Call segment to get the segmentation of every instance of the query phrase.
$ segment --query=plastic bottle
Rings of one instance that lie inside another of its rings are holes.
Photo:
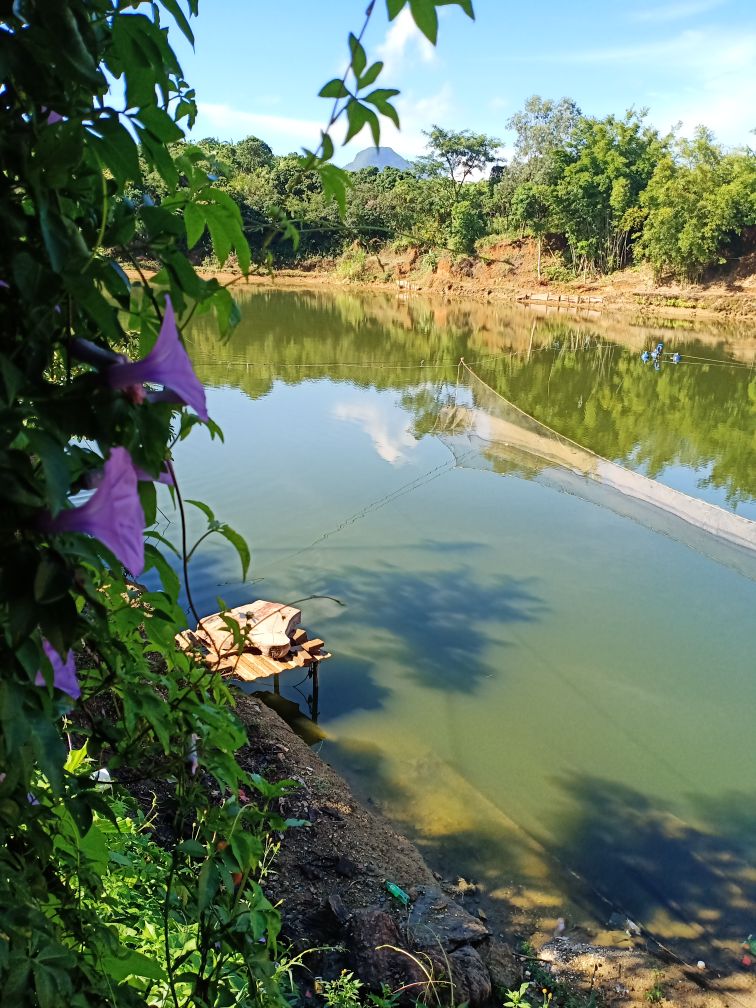
[[[406,907],[409,905],[410,899],[409,895],[406,892],[393,882],[387,881],[385,883],[386,888],[389,893]]]

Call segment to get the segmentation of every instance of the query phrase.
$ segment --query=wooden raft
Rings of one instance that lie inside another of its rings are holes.
[[[298,625],[301,615],[300,611],[284,605],[263,600],[257,601],[202,619],[195,631],[187,630],[177,635],[176,642],[183,651],[196,653],[210,667],[216,668],[221,674],[247,681],[278,675],[283,671],[308,667],[317,668],[318,663],[331,657],[324,649],[324,641],[319,638],[309,638],[307,631]],[[279,647],[266,648],[266,639],[280,640],[283,633],[289,641],[288,653],[283,657],[274,657]],[[239,645],[228,621],[237,623],[244,637]],[[273,654],[263,652],[272,650]]]

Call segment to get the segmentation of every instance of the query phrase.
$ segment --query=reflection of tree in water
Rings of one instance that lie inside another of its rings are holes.
[[[477,570],[457,564],[447,570],[431,570],[427,574],[410,572],[385,562],[369,569],[347,568],[328,586],[331,593],[347,599],[360,620],[362,612],[374,631],[384,630],[395,636],[394,646],[407,670],[407,676],[434,690],[455,690],[469,695],[492,670],[486,658],[491,646],[507,646],[496,636],[507,623],[534,622],[544,615],[545,605],[534,589],[534,579],[516,579],[503,575],[494,579],[483,579]],[[432,543],[429,547],[434,554],[444,554],[443,544]],[[470,544],[460,544],[461,555],[469,555]]]
[[[403,405],[413,416],[418,437],[433,430],[438,408],[431,387],[456,384],[458,359],[464,357],[487,383],[530,415],[600,455],[631,466],[643,466],[653,478],[668,464],[712,469],[703,481],[723,490],[731,503],[756,497],[752,434],[756,418],[756,376],[746,367],[684,362],[688,354],[727,361],[724,352],[692,338],[674,345],[683,356],[683,365],[665,365],[658,373],[640,361],[636,348],[642,343],[642,329],[609,330],[634,346],[630,354],[591,325],[549,317],[536,321],[525,312],[488,305],[450,305],[383,294],[366,296],[350,292],[287,292],[264,290],[242,301],[243,321],[227,342],[219,342],[211,319],[197,319],[190,334],[200,377],[210,384],[236,386],[255,398],[268,393],[276,380],[294,384],[307,380],[346,381],[360,387],[404,391]],[[429,392],[417,392],[426,383]]]
[[[636,356],[618,352],[613,354],[575,351],[561,347],[534,354],[530,361],[493,362],[479,373],[500,394],[543,423],[603,456],[633,466],[645,466],[650,477],[656,477],[665,466],[677,464],[698,468],[711,465],[711,473],[705,482],[723,489],[731,503],[756,497],[756,475],[752,463],[752,433],[756,416],[756,379],[748,368],[692,364],[666,365],[657,374]],[[679,352],[715,356],[711,350],[694,343]]]

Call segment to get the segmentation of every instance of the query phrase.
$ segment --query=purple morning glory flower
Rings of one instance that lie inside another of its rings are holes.
[[[168,468],[164,466],[157,477],[153,477],[145,470],[138,466],[134,466],[138,481],[143,482],[155,482],[170,486],[175,486],[175,481],[172,474]]]
[[[77,532],[88,534],[100,540],[134,576],[140,574],[144,567],[144,515],[137,489],[138,478],[131,457],[124,447],[114,447],[104,465],[102,477],[91,497],[81,506],[63,510],[54,518],[47,518],[44,524],[45,530],[52,533]]]
[[[53,647],[47,640],[43,639],[42,643],[43,649],[52,666],[53,672],[53,686],[69,695],[74,701],[80,697],[81,691],[77,677],[73,652],[69,650],[64,661]],[[35,686],[46,686],[46,681],[42,672],[38,671],[35,680]]]
[[[126,390],[133,395],[136,388],[141,390],[144,383],[154,383],[162,385],[176,395],[179,401],[193,408],[202,421],[209,421],[204,388],[194,372],[191,362],[180,339],[170,298],[166,297],[164,317],[157,340],[152,350],[140,361],[115,364],[108,368],[107,377],[110,387]]]

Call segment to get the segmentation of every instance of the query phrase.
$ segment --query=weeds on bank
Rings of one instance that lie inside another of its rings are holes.
[[[652,1004],[660,1003],[665,998],[666,994],[664,984],[662,971],[658,970],[654,972],[654,981],[651,987],[645,993],[645,1000]]]
[[[599,992],[593,988],[594,977],[591,982],[591,988],[587,993],[575,990],[554,977],[546,966],[535,958],[535,949],[527,942],[523,942],[521,946],[522,953],[529,958],[528,969],[529,980],[521,984],[519,989],[504,991],[504,1008],[600,1008],[603,1002]]]

